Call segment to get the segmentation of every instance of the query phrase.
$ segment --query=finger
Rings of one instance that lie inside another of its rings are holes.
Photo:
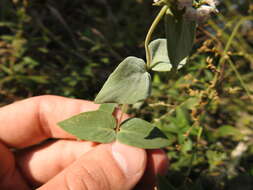
[[[10,105],[0,109],[0,140],[5,144],[10,147],[21,148],[35,144],[40,142],[48,138],[75,138],[71,135],[70,135],[57,126],[58,122],[76,114],[82,112],[89,111],[97,109],[99,105],[93,103],[88,101],[67,98],[55,96],[40,96],[38,97],[30,98]]]
[[[150,171],[150,174],[152,174],[157,177],[158,173],[160,175],[166,175],[168,170],[169,165],[169,161],[168,157],[165,152],[164,150],[160,149],[156,149],[152,150],[148,150],[148,158],[149,156],[148,165],[149,167],[146,169]],[[150,175],[149,175],[147,176],[152,176]]]
[[[117,122],[122,122],[132,116],[127,114],[126,114],[121,111],[120,109],[116,108],[113,114],[114,116],[117,120]]]
[[[132,189],[139,180],[143,174],[145,169],[147,156],[145,150],[120,144],[116,142],[112,144],[102,144],[98,146],[94,149],[82,156],[74,163],[54,178],[40,188],[39,190],[57,189],[66,190],[70,189],[89,190],[119,190],[128,190]]]
[[[55,176],[79,158],[80,156],[94,148],[97,144],[90,142],[79,141],[63,140],[53,141],[45,143],[42,145],[30,148],[17,152],[16,157],[16,162],[18,165],[20,170],[23,175],[27,180],[31,186],[38,186],[46,182]]]
[[[58,140],[41,145],[43,146],[38,146],[19,151],[16,157],[16,161],[19,167],[21,172],[30,184],[32,186],[38,186],[48,181],[59,173],[65,168],[67,167],[80,157],[80,156],[94,148],[96,145],[95,143],[87,142],[76,141],[62,140]],[[143,189],[147,190],[155,185],[155,179],[158,174],[162,175],[166,174],[168,166],[168,159],[164,151],[160,150],[148,150],[148,162],[146,170],[144,175],[141,181],[143,182],[138,185],[138,189]]]
[[[14,162],[15,164],[15,161],[13,155],[10,151],[10,150],[0,143],[0,163],[6,163],[2,165],[1,164],[0,175],[0,189],[17,189],[17,187],[21,190],[29,190],[29,188],[25,181],[16,168]]]
[[[153,190],[156,185],[156,180],[158,175],[165,176],[168,170],[169,164],[169,160],[164,151],[160,149],[157,149],[153,150],[148,150],[147,152],[148,156],[147,167],[145,172],[141,180],[140,179],[140,183],[137,184],[136,189],[141,190]]]

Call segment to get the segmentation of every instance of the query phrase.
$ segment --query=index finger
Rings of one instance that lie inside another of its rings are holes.
[[[46,139],[51,138],[73,138],[75,137],[64,131],[59,127],[57,125],[58,122],[81,112],[90,111],[98,109],[99,105],[89,101],[80,100],[55,96],[45,95],[31,98],[11,104],[7,106],[0,108],[0,141],[6,145],[10,147],[17,148],[21,148],[33,145],[38,143]]]

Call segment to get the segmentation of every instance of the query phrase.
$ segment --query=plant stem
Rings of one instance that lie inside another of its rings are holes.
[[[229,57],[228,62],[233,70],[235,72],[236,76],[241,84],[241,85],[246,92],[246,93],[250,100],[252,97],[251,98],[251,93],[250,91],[244,82],[240,74],[236,68],[236,67],[233,62],[232,62],[230,58]]]
[[[203,131],[203,128],[199,126],[201,125],[197,124],[198,126],[198,130],[197,139],[195,145],[192,150],[193,150],[192,153],[190,161],[190,166],[189,166],[187,171],[186,174],[185,178],[184,183],[186,183],[188,178],[189,178],[191,172],[193,167],[194,167],[193,165],[195,160],[197,156],[197,154],[199,147],[200,142]],[[198,122],[197,120],[193,125],[193,126],[192,125],[190,129],[191,131],[194,125],[195,127],[197,122],[198,124]]]
[[[123,104],[121,108],[121,112],[120,115],[116,128],[116,132],[119,132],[120,130],[120,125],[122,121],[124,113],[126,113],[128,108],[128,104]]]
[[[145,41],[145,45],[146,57],[147,65],[147,69],[150,69],[151,61],[151,54],[148,46],[149,44],[153,33],[158,24],[168,9],[168,6],[166,5],[164,5],[155,19],[152,24],[147,34]]]
[[[245,17],[240,20],[239,21],[234,28],[231,35],[228,40],[225,46],[222,57],[218,66],[218,70],[220,70],[221,66],[225,63],[228,57],[227,53],[230,48],[235,37],[240,27],[246,19],[247,20],[253,20],[253,17],[251,16],[247,17]],[[221,73],[216,73],[216,74],[213,81],[213,85],[211,85],[211,88],[215,87],[219,82],[220,77],[219,79],[219,77],[223,74]]]

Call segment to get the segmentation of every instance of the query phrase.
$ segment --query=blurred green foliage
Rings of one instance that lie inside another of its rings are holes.
[[[220,13],[212,18],[208,23],[203,24],[198,27],[195,45],[189,63],[174,76],[169,76],[165,73],[153,73],[153,89],[152,96],[142,104],[134,105],[131,109],[131,114],[140,116],[145,119],[154,123],[165,132],[169,138],[171,145],[166,150],[171,160],[170,168],[164,184],[166,189],[189,189],[242,190],[253,189],[253,103],[252,98],[253,88],[253,4],[251,0],[224,0],[219,6]],[[43,94],[52,94],[93,100],[106,79],[116,66],[126,57],[130,55],[145,58],[144,45],[145,35],[158,9],[151,6],[152,1],[136,0],[121,1],[113,0],[74,0],[70,1],[40,0],[33,1],[23,0],[0,0],[0,106],[20,99]],[[163,25],[160,26],[155,37],[164,37]]]

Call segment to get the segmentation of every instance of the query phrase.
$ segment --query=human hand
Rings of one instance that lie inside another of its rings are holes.
[[[158,174],[162,175],[166,172],[168,164],[168,159],[162,150],[145,150],[121,144],[117,142],[109,144],[100,144],[84,141],[76,141],[74,137],[67,133],[57,126],[57,122],[67,118],[78,113],[97,109],[98,105],[88,101],[79,100],[54,96],[41,96],[28,99],[0,108],[0,189],[18,190],[27,190],[38,186],[40,190],[50,189],[96,190],[129,190],[134,188],[147,190],[154,188],[155,176]]]

